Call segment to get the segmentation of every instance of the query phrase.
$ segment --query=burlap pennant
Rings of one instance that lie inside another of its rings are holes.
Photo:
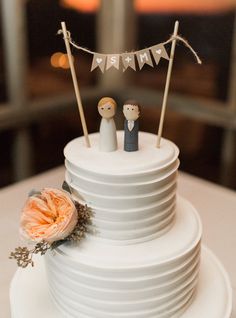
[[[99,67],[102,72],[104,73],[106,62],[106,55],[102,54],[95,53],[93,56],[93,59],[91,68],[91,72],[98,67]]]
[[[122,56],[121,57],[124,69],[122,70],[124,71],[129,67],[133,69],[135,71],[136,71],[135,58],[135,54],[133,53],[124,53],[120,55]]]
[[[158,64],[161,58],[165,58],[165,59],[169,60],[169,57],[165,48],[163,44],[158,44],[156,45],[151,47],[150,49],[154,58],[156,64]]]
[[[148,48],[146,49],[144,49],[136,52],[136,54],[140,70],[141,70],[145,63],[146,64],[147,64],[153,67],[153,63],[151,57],[151,55]]]
[[[119,65],[120,55],[118,54],[109,54],[108,53],[107,58],[106,70],[110,69],[112,67],[116,68],[117,70],[119,69]]]
[[[109,69],[113,67],[119,70],[120,64],[120,58],[123,65],[123,71],[127,70],[129,67],[136,71],[135,55],[136,55],[140,71],[146,63],[152,67],[153,67],[152,55],[157,65],[162,57],[169,60],[168,54],[163,44],[161,43],[145,49],[134,52],[125,53],[119,54],[109,54],[105,55],[105,54],[93,53],[93,59],[91,68],[91,72],[98,67],[104,74],[104,71]]]

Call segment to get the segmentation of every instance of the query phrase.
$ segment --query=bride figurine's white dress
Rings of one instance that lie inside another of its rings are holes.
[[[101,119],[100,130],[100,139],[99,144],[100,150],[104,152],[108,152],[115,151],[117,148],[117,143],[116,126],[113,118],[108,118],[110,119],[104,118]]]
[[[117,106],[115,100],[109,97],[104,97],[99,101],[98,106],[98,111],[102,118],[101,120],[100,129],[100,138],[99,145],[100,151],[105,152],[111,152],[117,150],[117,141],[116,126],[113,118],[114,118],[116,111]]]

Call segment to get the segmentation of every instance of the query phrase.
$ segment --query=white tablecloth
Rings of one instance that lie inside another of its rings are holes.
[[[204,232],[203,241],[216,254],[223,264],[229,274],[235,296],[236,286],[236,192],[227,189],[186,174],[180,172],[178,186],[178,192],[190,201],[197,209],[202,219]],[[6,318],[10,318],[9,301],[9,287],[10,281],[16,269],[16,265],[14,260],[9,260],[8,256],[11,251],[20,244],[18,234],[18,225],[20,210],[28,194],[31,189],[40,189],[47,186],[54,187],[60,187],[63,181],[64,167],[61,167],[5,188],[0,191],[0,234],[1,250],[0,259],[1,263],[0,272],[0,316]],[[234,306],[232,318],[236,318],[236,304],[234,300]]]

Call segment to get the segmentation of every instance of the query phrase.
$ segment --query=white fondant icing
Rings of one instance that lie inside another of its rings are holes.
[[[90,317],[102,318],[123,317],[147,317],[151,316],[162,317],[170,317],[174,313],[179,311],[189,300],[194,292],[197,283],[200,254],[201,223],[196,212],[188,202],[180,198],[177,201],[175,225],[164,235],[157,239],[150,240],[136,245],[123,245],[114,246],[107,244],[107,240],[100,241],[96,236],[88,237],[77,245],[66,244],[61,246],[47,255],[46,260],[50,289],[59,307],[62,306],[73,318],[75,312],[84,314]]]
[[[111,196],[109,195],[105,196],[95,194],[92,192],[87,192],[82,189],[77,187],[71,183],[69,183],[73,191],[73,193],[78,200],[86,202],[90,206],[96,206],[102,208],[112,209],[115,207],[120,210],[126,209],[147,207],[145,206],[158,202],[168,196],[174,191],[176,190],[176,182],[174,181],[166,186],[153,192],[143,195],[131,196],[133,195],[127,196]]]
[[[90,206],[94,214],[90,234],[78,244],[64,244],[46,255],[46,267],[48,275],[49,288],[45,285],[45,273],[41,272],[42,264],[31,270],[18,271],[12,283],[11,298],[12,318],[31,318],[33,313],[34,318],[62,318],[180,318],[229,318],[232,302],[228,281],[223,269],[209,251],[204,251],[202,263],[200,259],[202,226],[197,212],[187,201],[181,198],[176,199],[176,180],[178,164],[178,147],[163,138],[160,149],[155,148],[156,136],[140,132],[140,150],[132,153],[123,151],[123,132],[118,132],[118,151],[108,153],[100,152],[98,148],[98,133],[90,136],[92,148],[86,148],[81,138],[77,138],[68,144],[65,149],[66,180],[71,188],[75,199]],[[37,298],[32,298],[31,292],[36,287]],[[24,290],[15,300],[15,294],[18,289]],[[49,289],[54,303],[50,301],[48,294]],[[199,267],[201,268],[199,285]],[[220,300],[215,304],[215,297]],[[45,302],[40,306],[42,298]],[[39,266],[39,272],[35,270]],[[27,297],[31,299],[30,304]]]
[[[167,140],[163,140],[162,148],[158,149],[154,147],[155,143],[155,136],[151,134],[140,132],[140,150],[136,152],[136,155],[125,152],[119,147],[115,153],[106,153],[102,152],[95,146],[91,149],[85,148],[80,138],[75,139],[67,145],[64,152],[66,159],[66,180],[71,188],[76,200],[89,205],[94,213],[94,221],[92,227],[94,235],[102,239],[110,240],[109,244],[134,244],[153,239],[164,234],[173,226],[175,218],[175,207],[174,209],[177,175],[177,169],[179,164],[178,157],[179,152],[177,147],[172,143]],[[98,134],[91,134],[91,142],[95,144],[98,138]],[[123,138],[123,132],[118,132],[118,140],[120,146]],[[143,225],[139,226],[135,221],[143,221]],[[128,217],[130,217],[130,222],[126,222]],[[167,208],[169,213],[164,213]],[[160,206],[166,201],[163,207]],[[139,216],[136,219],[135,214]]]
[[[99,135],[98,133],[90,134],[91,148],[87,148],[83,143],[83,138],[77,138],[68,143],[64,151],[66,159],[72,164],[79,169],[91,171],[95,173],[116,176],[135,174],[135,173],[139,174],[147,172],[151,170],[164,168],[166,165],[170,165],[178,157],[179,151],[177,147],[170,141],[162,139],[161,148],[156,148],[156,136],[152,134],[143,132],[139,132],[139,143],[140,147],[139,151],[130,153],[123,151],[123,131],[117,131],[118,143],[118,149],[116,152],[104,153],[100,151],[98,145]]]
[[[11,306],[11,317],[14,318],[66,318],[79,318],[99,318],[99,316],[92,316],[80,313],[68,314],[63,306],[63,299],[59,309],[50,294],[42,257],[36,258],[36,266],[32,268],[22,269],[18,269],[11,284],[10,296]],[[178,311],[178,314],[172,315],[172,318],[213,318],[230,318],[232,307],[232,292],[227,274],[220,263],[212,253],[204,247],[202,251],[202,256],[198,286],[196,293],[187,303],[182,309]],[[142,318],[157,318],[157,316],[148,315],[148,311]],[[118,311],[116,318],[122,318]]]
[[[107,195],[107,193],[113,196],[128,195],[126,194],[133,195],[146,194],[155,191],[158,187],[162,187],[173,181],[177,179],[177,169],[179,164],[178,161],[174,163],[173,168],[168,169],[168,171],[162,172],[162,177],[158,176],[158,178],[152,180],[140,182],[133,183],[129,182],[121,183],[101,182],[97,180],[93,179],[86,178],[71,171],[69,165],[67,165],[66,180],[74,184],[75,186],[80,187],[86,191],[91,190],[92,185],[94,194]]]
[[[96,182],[105,183],[110,183],[116,185],[116,184],[125,185],[126,183],[131,184],[138,183],[142,183],[145,185],[146,182],[155,180],[156,179],[162,180],[166,178],[173,171],[177,170],[179,163],[178,159],[167,165],[163,166],[162,168],[158,168],[152,169],[139,173],[135,172],[130,174],[127,173],[118,175],[112,174],[99,173],[96,171],[85,170],[78,167],[73,164],[67,160],[65,160],[65,165],[68,171],[71,171],[72,175],[81,177],[85,179],[91,179]]]

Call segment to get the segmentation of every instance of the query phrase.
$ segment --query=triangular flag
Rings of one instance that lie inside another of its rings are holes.
[[[158,64],[161,58],[165,58],[165,59],[169,60],[169,57],[163,44],[162,43],[151,47],[150,49],[154,58],[154,59],[156,63],[157,64]]]
[[[107,58],[106,70],[110,69],[112,67],[117,68],[115,69],[119,69],[119,65],[120,55],[118,54],[109,54],[108,53]]]
[[[124,71],[129,67],[133,69],[135,71],[136,71],[135,58],[135,54],[133,53],[123,53],[122,55],[121,53],[122,62],[124,67]]]
[[[93,56],[93,59],[91,68],[91,72],[98,67],[99,67],[102,72],[104,72],[106,63],[106,55],[102,54],[95,53]]]
[[[153,63],[151,57],[151,55],[148,48],[146,49],[144,49],[136,52],[136,54],[140,70],[141,70],[145,63],[146,64],[147,64],[153,67]]]

